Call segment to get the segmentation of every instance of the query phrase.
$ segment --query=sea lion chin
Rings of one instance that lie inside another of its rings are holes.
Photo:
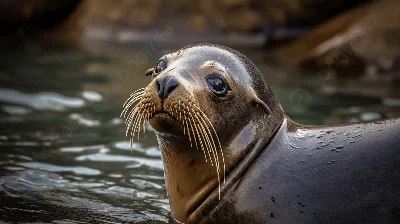
[[[158,111],[153,114],[151,118],[149,118],[149,122],[152,127],[156,132],[164,134],[168,134],[178,136],[183,136],[183,134],[178,123],[177,122],[176,118],[168,112],[166,111]]]
[[[127,135],[133,140],[149,122],[155,131],[162,154],[167,192],[173,218],[184,223],[399,223],[400,206],[400,119],[385,120],[380,122],[318,126],[305,126],[294,122],[284,115],[283,109],[269,86],[264,80],[261,73],[249,59],[237,51],[223,46],[210,44],[199,44],[189,46],[160,58],[156,66],[144,73],[152,77],[149,85],[134,92],[125,103],[122,115],[127,125]]]

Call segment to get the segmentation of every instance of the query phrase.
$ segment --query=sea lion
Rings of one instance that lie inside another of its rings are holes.
[[[121,116],[126,117],[127,133],[131,139],[145,127],[145,122],[149,122],[156,133],[163,160],[166,184],[172,215],[177,221],[185,223],[395,223],[400,221],[400,120],[396,119],[365,123],[357,123],[341,125],[307,126],[295,123],[285,115],[282,108],[268,84],[264,81],[260,72],[252,62],[239,52],[223,46],[211,44],[189,45],[176,52],[162,56],[155,67],[145,73],[153,77],[149,85],[133,93],[126,102]]]

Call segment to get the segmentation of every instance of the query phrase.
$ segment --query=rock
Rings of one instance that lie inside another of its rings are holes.
[[[185,24],[187,30],[205,31],[215,29],[221,29],[228,32],[250,32],[256,30],[262,30],[266,24],[277,24],[281,26],[302,26],[309,27],[322,22],[330,18],[343,10],[351,7],[361,2],[365,2],[369,0],[260,0],[232,0],[212,1],[192,0],[194,1],[171,0],[154,0],[150,1],[146,0],[114,0],[110,1],[94,0],[85,0],[81,7],[87,7],[92,8],[85,17],[85,21],[92,22],[113,21],[122,24],[126,24],[136,29],[153,27],[159,23],[169,23],[178,21]]]
[[[108,26],[147,30],[161,27],[167,23],[176,28],[180,27],[184,31],[213,31],[218,30],[226,32],[233,32],[246,33],[256,31],[261,32],[267,25],[292,26],[313,26],[322,22],[341,11],[365,0],[241,0],[204,1],[200,0],[187,1],[179,0],[106,0],[73,0],[69,1],[33,0],[4,0],[0,9],[0,24],[7,24],[1,29],[19,30],[24,23],[33,30],[45,28],[49,25],[57,25],[56,32],[51,32],[55,37],[64,38],[67,32],[78,33],[83,29],[94,24]]]
[[[51,27],[58,24],[68,17],[76,8],[80,0],[63,1],[43,0],[35,0],[37,1],[29,0],[2,0],[0,8],[0,31],[2,34],[12,32],[21,28],[35,30],[36,28]]]
[[[382,0],[369,3],[349,11],[319,26],[293,42],[273,52],[274,58],[278,62],[288,66],[302,66],[308,68],[315,68],[320,69],[321,75],[331,75],[338,71],[360,71],[359,74],[366,73],[373,73],[380,70],[389,70],[393,68],[400,55],[400,12],[400,2],[397,0]]]
[[[271,0],[265,1],[257,1],[259,7],[263,9],[263,18],[268,21],[291,27],[311,27],[321,23],[331,18],[347,9],[351,8],[358,4],[367,2],[369,0],[298,0]]]

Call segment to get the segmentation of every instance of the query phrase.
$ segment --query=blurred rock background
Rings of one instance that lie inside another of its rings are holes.
[[[201,34],[206,33],[218,35],[229,34],[264,35],[266,40],[263,46],[265,60],[289,67],[301,67],[307,69],[318,69],[322,76],[342,74],[372,76],[381,72],[389,73],[398,67],[400,48],[400,1],[396,0],[223,0],[219,1],[203,0],[186,1],[178,0],[64,0],[57,1],[48,0],[3,0],[0,9],[0,30],[3,40],[29,37],[48,42],[57,42],[78,43],[93,26],[129,29],[133,31],[150,31],[168,24],[177,32]]]

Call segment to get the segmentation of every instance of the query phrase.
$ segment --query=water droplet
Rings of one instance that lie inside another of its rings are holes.
[[[299,149],[300,147],[297,146],[293,143],[288,143],[288,145],[295,149]]]

